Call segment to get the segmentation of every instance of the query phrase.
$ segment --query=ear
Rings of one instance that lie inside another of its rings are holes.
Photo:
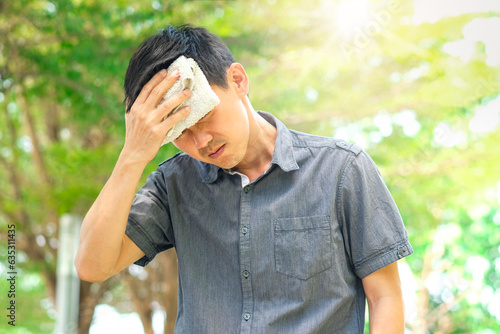
[[[232,63],[230,67],[228,68],[227,73],[227,81],[230,87],[236,92],[239,97],[244,98],[248,94],[249,88],[249,80],[247,75],[243,67],[240,63]]]

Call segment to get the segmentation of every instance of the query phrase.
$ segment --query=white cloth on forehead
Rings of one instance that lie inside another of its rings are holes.
[[[166,144],[179,137],[184,130],[194,125],[217,105],[220,103],[219,98],[211,88],[204,74],[195,60],[184,56],[180,56],[167,68],[169,74],[178,68],[180,73],[180,77],[163,97],[158,106],[165,101],[185,89],[189,89],[191,93],[190,97],[185,101],[170,112],[167,117],[178,111],[180,109],[186,106],[190,106],[191,110],[189,114],[181,120],[169,131],[164,140],[162,145]]]

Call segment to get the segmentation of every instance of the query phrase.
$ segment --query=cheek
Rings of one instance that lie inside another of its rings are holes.
[[[173,144],[181,151],[189,154],[188,152],[190,151],[189,146],[189,141],[187,138],[187,136],[185,136],[181,138],[183,139],[177,139],[172,141]]]
[[[178,143],[180,142],[176,140],[173,140],[172,142],[177,149],[183,152],[185,152],[185,149],[182,144]]]

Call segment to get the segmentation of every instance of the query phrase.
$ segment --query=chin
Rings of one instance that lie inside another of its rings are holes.
[[[217,162],[214,164],[221,168],[226,169],[232,169],[236,167],[241,162],[240,160],[242,159],[234,158],[234,157],[231,159],[223,159],[219,162]]]
[[[223,169],[225,169],[227,170],[235,168],[237,165],[238,164],[230,163],[223,163],[225,162],[217,163],[213,163],[213,162],[211,163]]]

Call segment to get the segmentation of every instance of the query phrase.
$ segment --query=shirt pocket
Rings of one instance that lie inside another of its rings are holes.
[[[279,218],[274,220],[274,238],[275,266],[277,271],[283,274],[303,280],[307,280],[314,275],[332,267],[332,255],[330,218],[327,216],[316,216],[314,217],[286,218]]]

